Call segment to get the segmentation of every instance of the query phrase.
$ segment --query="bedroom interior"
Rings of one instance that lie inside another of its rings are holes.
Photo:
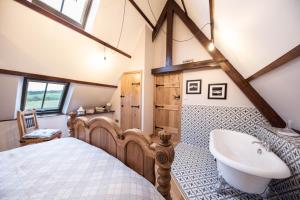
[[[172,200],[221,199],[245,200],[276,199],[300,200],[300,78],[300,2],[296,0],[255,0],[249,1],[225,0],[19,0],[0,0],[0,199],[163,199]]]

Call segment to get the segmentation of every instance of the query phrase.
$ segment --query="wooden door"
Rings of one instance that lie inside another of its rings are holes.
[[[128,72],[123,74],[121,82],[121,127],[124,131],[125,130],[132,128],[136,128],[140,129],[141,127],[141,73],[140,71],[138,72]]]
[[[154,123],[155,133],[163,129],[171,133],[172,133],[172,137],[173,141],[180,142],[180,129],[181,113],[182,79],[182,73],[174,73],[170,74],[156,75],[155,79],[154,110],[155,108],[154,115]]]

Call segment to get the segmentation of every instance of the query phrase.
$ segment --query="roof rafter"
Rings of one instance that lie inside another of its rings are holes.
[[[168,9],[167,14],[167,30],[166,47],[166,66],[172,66],[173,62],[173,19],[174,13],[173,9]]]
[[[285,127],[286,123],[284,121],[275,111],[260,95],[250,84],[234,67],[228,60],[220,63],[220,66],[223,70],[233,81],[264,116],[271,124],[272,126],[281,127]],[[208,51],[207,48],[210,42],[210,41],[204,34],[196,24],[189,18],[178,4],[172,0],[168,0],[160,16],[160,19],[156,25],[155,29],[153,30],[152,39],[153,40],[155,39],[166,17],[167,11],[168,9],[172,9],[189,29],[193,34],[198,41],[203,45],[214,60],[226,60],[225,56],[216,48],[212,51]],[[168,65],[167,68],[171,68]]]
[[[284,65],[284,64],[289,62],[294,59],[300,56],[300,44],[282,56],[271,63],[254,74],[248,78],[246,79],[249,81],[251,81],[273,70],[279,67]]]
[[[235,83],[248,98],[254,105],[265,117],[273,126],[280,127],[284,128],[286,124],[284,121],[275,111],[259,94],[250,84],[234,67],[229,61],[220,63],[220,66],[224,71]],[[198,27],[190,18],[186,16],[184,12],[176,2],[173,2],[173,8],[175,12],[194,35],[199,42],[206,48],[210,42],[208,38],[204,34]],[[212,58],[216,60],[221,60],[226,59],[224,55],[216,48],[212,51],[208,51]]]
[[[173,0],[168,0],[165,5],[155,26],[152,33],[152,41],[154,41],[160,30],[160,29],[162,26],[167,16],[167,13],[169,9],[173,9],[169,7],[173,5],[172,4]]]
[[[219,69],[220,67],[220,63],[222,62],[226,62],[226,60],[214,61],[216,60],[205,60],[203,61],[199,61],[195,62],[187,63],[177,65],[173,65],[168,67],[155,68],[151,70],[152,74],[160,74],[174,72],[178,72],[187,70],[200,69]]]
[[[188,16],[188,14],[185,4],[184,0],[181,0],[182,5],[187,16]]]
[[[155,27],[149,19],[144,13],[140,7],[136,4],[134,0],[129,0],[129,1],[135,8],[146,21],[152,28],[153,30],[154,28]]]
[[[286,124],[284,121],[275,111],[259,94],[250,84],[234,67],[229,61],[225,62],[219,64],[224,71],[235,83],[248,98],[273,126],[280,127],[284,128]],[[198,41],[204,46],[207,47],[210,42],[208,38],[204,34],[192,20],[186,16],[184,12],[175,1],[173,4],[174,11],[181,19],[184,23],[191,31],[195,36]],[[226,59],[224,55],[216,48],[212,51],[208,51],[214,60]]]
[[[210,37],[211,41],[214,41],[214,0],[209,0],[210,17],[210,25],[211,39]]]

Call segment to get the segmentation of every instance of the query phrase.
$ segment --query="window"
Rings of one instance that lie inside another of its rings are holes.
[[[60,17],[63,18],[72,24],[81,28],[84,28],[86,23],[89,11],[91,6],[92,0],[32,0],[33,3]]]
[[[63,83],[48,81],[39,80],[33,79],[29,79],[25,78],[23,85],[23,90],[21,106],[21,110],[32,109],[36,109],[38,114],[61,113],[64,103],[67,92],[68,91],[69,83]]]

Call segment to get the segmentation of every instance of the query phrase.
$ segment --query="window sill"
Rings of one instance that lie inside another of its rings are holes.
[[[45,118],[59,116],[66,115],[61,113],[56,113],[54,114],[45,114],[37,115],[37,118]]]

